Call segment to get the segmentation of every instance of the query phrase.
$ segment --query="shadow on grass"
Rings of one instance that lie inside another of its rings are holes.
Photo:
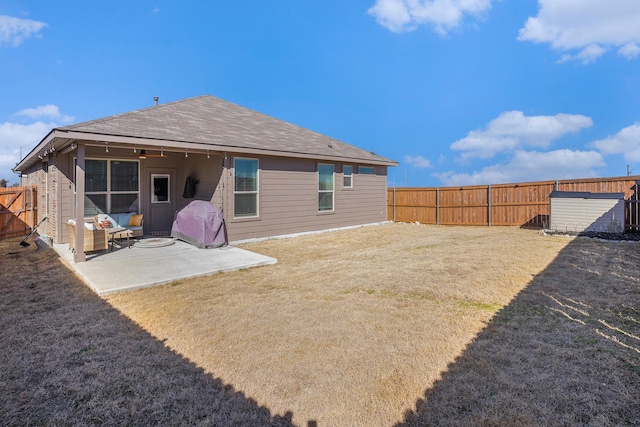
[[[215,378],[166,347],[98,297],[63,266],[53,250],[37,251],[34,244],[28,248],[19,247],[17,238],[0,242],[0,414],[3,425],[221,425],[291,426],[292,413],[277,415]]]
[[[406,413],[404,422],[397,426],[441,425],[640,425],[640,277],[637,270],[640,265],[640,244],[605,242],[580,238],[572,241],[544,271],[532,279],[529,285],[509,305],[502,309],[433,386],[416,403],[415,410]]]

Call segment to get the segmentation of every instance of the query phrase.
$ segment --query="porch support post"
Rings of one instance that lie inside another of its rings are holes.
[[[85,186],[85,144],[79,142],[77,149],[77,161],[75,171],[75,182],[76,192],[75,215],[76,221],[75,234],[75,245],[74,262],[85,262],[86,260],[84,249],[84,208]]]

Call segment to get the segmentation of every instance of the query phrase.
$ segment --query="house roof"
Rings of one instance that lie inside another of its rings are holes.
[[[345,161],[393,166],[398,162],[318,133],[240,106],[209,95],[205,95],[150,107],[143,109],[53,129],[39,146],[56,138],[60,138],[143,145],[148,144],[168,148],[193,149],[274,155]]]

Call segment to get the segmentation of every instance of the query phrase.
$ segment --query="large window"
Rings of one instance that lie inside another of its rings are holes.
[[[234,217],[254,217],[258,216],[258,159],[236,158],[234,160]]]
[[[343,188],[352,188],[353,186],[353,166],[349,165],[343,165]]]
[[[330,164],[318,164],[318,211],[334,211],[334,165]]]
[[[139,212],[139,165],[137,161],[103,160],[86,159],[85,164],[85,217],[103,213]]]

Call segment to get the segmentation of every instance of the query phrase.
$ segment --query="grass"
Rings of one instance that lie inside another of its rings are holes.
[[[157,416],[147,423],[152,424],[169,412],[169,421],[199,423],[193,414],[209,415],[203,424],[247,424],[252,418],[227,408],[246,408],[257,416],[254,425],[283,424],[332,426],[449,425],[632,425],[640,423],[640,405],[636,396],[640,385],[640,284],[637,273],[640,257],[638,244],[540,236],[536,231],[507,228],[455,228],[396,224],[249,244],[242,247],[279,259],[274,266],[181,281],[179,286],[167,285],[107,296],[108,305],[83,287],[63,268],[38,261],[37,277],[46,277],[48,286],[24,287],[19,279],[0,295],[0,317],[5,325],[22,316],[31,320],[12,329],[0,342],[12,349],[0,365],[0,379],[18,365],[18,373],[0,385],[9,402],[0,408],[0,418],[35,412],[31,423],[75,423],[76,413],[126,424],[137,410]],[[87,386],[74,370],[65,370],[67,359],[94,358],[83,369],[101,380],[89,382],[92,392],[106,401],[108,408],[127,403],[117,391],[145,378],[142,389],[151,388],[154,399],[143,393],[134,408],[113,413],[73,397]],[[45,373],[63,367],[55,376],[60,385],[46,398],[35,392],[47,380],[27,373],[26,365]],[[21,359],[30,346],[51,348],[52,361]],[[57,301],[54,311],[29,303],[33,293],[51,288],[46,298]],[[50,399],[77,403],[56,418]],[[49,330],[56,323],[70,325],[71,335]],[[45,255],[25,249],[14,261]],[[47,316],[68,310],[70,315],[53,323]],[[171,404],[176,392],[182,397],[180,408]],[[193,375],[195,383],[185,387],[183,376]],[[13,275],[29,275],[24,266]],[[147,349],[140,355],[134,350],[138,345]],[[148,363],[147,358],[160,358],[162,362]],[[27,339],[24,331],[38,331]],[[180,394],[171,384],[184,386]]]
[[[292,426],[290,414],[275,415],[218,378],[214,377],[165,346],[98,297],[63,265],[53,250],[38,251],[33,243],[27,249],[19,246],[20,238],[0,241],[0,421],[3,426],[48,425],[80,426],[93,425],[205,425]]]

